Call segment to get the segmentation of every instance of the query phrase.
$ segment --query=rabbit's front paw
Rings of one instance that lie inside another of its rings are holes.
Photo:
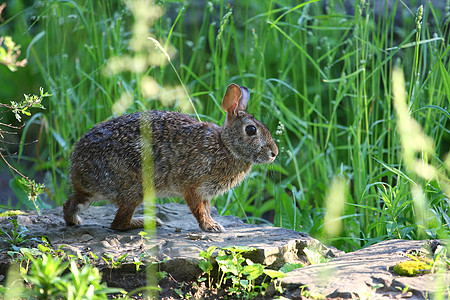
[[[199,224],[201,229],[204,231],[209,232],[215,232],[217,233],[226,232],[226,231],[222,225],[212,220],[209,222],[205,222],[201,224]]]

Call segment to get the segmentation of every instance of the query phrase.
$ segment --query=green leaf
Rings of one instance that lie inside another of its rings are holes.
[[[26,110],[29,108],[26,107],[22,109],[21,113],[26,115],[29,116],[32,114],[28,111]]]
[[[243,274],[247,275],[247,279],[252,280],[254,280],[263,274],[264,270],[264,266],[260,264],[252,264],[254,265],[249,265],[245,266],[243,270]]]
[[[37,248],[39,248],[37,249],[44,253],[51,252],[50,248],[47,247],[41,244],[38,244]]]
[[[305,265],[301,263],[286,263],[281,267],[279,271],[284,272],[282,273],[287,273],[303,267]]]
[[[227,250],[232,252],[233,253],[242,253],[254,251],[257,249],[253,247],[243,246],[231,246],[233,247],[229,247],[221,248],[226,251]]]
[[[443,78],[442,83],[443,81],[444,89],[448,99],[450,99],[450,76],[448,71],[442,62],[442,61],[438,60],[440,61],[438,62],[441,75]]]
[[[231,273],[235,275],[236,277],[239,273],[238,268],[236,264],[234,264],[234,262],[230,260],[225,260],[221,262],[220,266],[221,270],[225,273]]]
[[[118,258],[117,262],[120,262],[125,259],[128,255],[129,254],[124,254]]]
[[[215,246],[211,246],[205,251],[200,252],[199,256],[202,257],[203,257],[209,260],[211,256],[215,249],[217,249],[217,247]]]
[[[94,252],[90,252],[91,257],[95,260],[98,260],[98,256],[93,253]]]
[[[243,279],[241,280],[240,281],[240,285],[245,288],[247,288],[249,285],[249,280]]]
[[[303,250],[303,251],[306,255],[307,256],[309,261],[312,265],[317,264],[323,263],[327,262],[327,259],[316,250],[314,249],[310,249],[307,247],[306,246]]]
[[[280,271],[272,270],[268,269],[265,269],[263,272],[267,275],[271,277],[273,279],[283,278],[287,276],[286,274]]]
[[[213,269],[213,268],[212,264],[208,261],[202,260],[203,261],[199,261],[198,265],[203,272],[208,273]]]

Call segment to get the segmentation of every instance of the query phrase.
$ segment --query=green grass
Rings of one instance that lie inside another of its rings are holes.
[[[450,144],[448,111],[450,91],[448,31],[448,12],[426,3],[420,29],[415,22],[417,6],[405,7],[402,1],[396,2],[392,10],[378,14],[370,7],[355,0],[356,11],[346,12],[341,1],[308,1],[293,5],[291,1],[236,1],[231,5],[223,1],[209,1],[200,11],[183,1],[160,1],[167,14],[155,22],[149,31],[164,45],[169,45],[177,51],[172,61],[180,76],[180,80],[170,65],[145,69],[143,73],[120,72],[112,76],[104,75],[108,58],[132,53],[129,46],[134,18],[121,1],[41,1],[31,5],[16,0],[17,9],[0,28],[0,35],[10,35],[27,50],[29,76],[35,78],[29,88],[42,84],[53,96],[45,105],[48,110],[34,123],[45,128],[39,146],[39,159],[31,155],[24,157],[33,164],[30,176],[37,171],[42,172],[51,195],[42,198],[56,206],[62,205],[70,190],[67,177],[72,146],[94,124],[112,117],[112,107],[124,91],[130,93],[135,100],[126,112],[147,109],[179,109],[181,101],[168,106],[140,94],[140,77],[150,75],[162,86],[185,85],[202,120],[222,123],[225,115],[219,106],[227,84],[235,81],[251,89],[249,111],[267,124],[281,150],[276,162],[269,166],[256,166],[247,180],[240,186],[215,200],[219,213],[236,215],[251,222],[270,222],[274,225],[304,231],[343,250],[353,250],[378,241],[391,238],[424,238],[447,237],[449,230],[449,202],[443,191],[443,180],[424,179],[405,166],[394,106],[391,72],[394,66],[402,67],[406,79],[407,103],[410,114],[434,142],[433,152],[425,156],[417,155],[438,168],[448,178],[449,169],[443,163]],[[327,199],[334,200],[329,187],[336,176],[344,180],[348,191],[342,217],[342,232],[334,236],[327,236],[324,223]],[[418,211],[410,189],[419,185],[426,199],[425,212]],[[396,11],[402,11],[402,25],[393,22]],[[284,128],[283,134],[275,135],[280,122]]]

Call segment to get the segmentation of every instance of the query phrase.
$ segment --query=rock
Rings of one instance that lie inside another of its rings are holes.
[[[200,252],[206,250],[210,245],[220,248],[234,246],[245,246],[254,247],[258,250],[247,255],[254,263],[262,263],[275,270],[288,262],[295,263],[299,262],[307,263],[307,258],[303,251],[305,247],[314,247],[325,255],[336,256],[343,252],[327,247],[306,234],[287,229],[244,224],[239,218],[231,216],[220,216],[214,208],[212,214],[215,220],[221,223],[226,229],[226,233],[207,233],[200,230],[197,222],[185,204],[170,203],[156,206],[156,215],[165,223],[156,229],[156,236],[148,238],[138,234],[143,230],[136,229],[125,232],[116,231],[109,228],[117,209],[115,205],[92,206],[82,214],[83,225],[66,227],[62,215],[62,208],[42,211],[41,216],[33,212],[13,217],[18,220],[18,224],[26,227],[30,236],[46,236],[55,250],[62,245],[65,252],[73,254],[80,254],[92,259],[91,252],[99,257],[106,256],[108,260],[99,259],[94,261],[103,273],[103,278],[110,286],[118,286],[130,289],[141,286],[145,279],[145,267],[155,260],[159,261],[159,270],[168,272],[177,281],[196,280],[201,274],[198,264]],[[0,255],[0,275],[5,275],[10,258],[3,250]],[[0,218],[1,229],[12,230],[12,225],[8,218]],[[111,268],[111,263],[120,259],[124,255],[129,255],[120,262],[120,268]],[[136,217],[143,217],[143,207],[139,207],[135,214]],[[5,249],[9,247],[8,243],[0,241],[0,249]],[[31,241],[24,246],[34,246]],[[135,272],[140,264],[140,272]]]
[[[398,276],[392,269],[398,263],[410,259],[406,254],[419,251],[427,244],[434,252],[438,243],[419,241],[390,240],[347,254],[322,244],[308,235],[291,230],[264,226],[249,225],[232,216],[219,216],[217,210],[213,209],[213,217],[225,227],[228,232],[222,233],[207,233],[200,230],[196,221],[186,205],[172,203],[156,206],[156,215],[164,222],[163,226],[157,228],[154,237],[141,236],[139,229],[122,232],[109,229],[117,208],[112,205],[91,207],[81,215],[85,223],[80,226],[67,227],[64,222],[61,208],[43,211],[40,216],[33,212],[11,217],[17,219],[18,224],[27,227],[28,235],[33,237],[46,236],[54,249],[62,246],[66,253],[82,255],[91,260],[103,273],[103,279],[110,286],[120,287],[130,290],[144,286],[147,279],[145,271],[149,266],[156,271],[167,271],[176,282],[195,281],[202,274],[198,266],[200,252],[211,246],[223,247],[240,246],[256,247],[256,251],[250,252],[244,255],[256,263],[261,263],[272,269],[277,270],[286,263],[309,263],[303,251],[305,247],[315,248],[328,258],[336,257],[327,263],[307,266],[289,273],[280,282],[285,289],[285,296],[294,299],[303,299],[305,290],[310,297],[317,298],[321,296],[338,299],[362,298],[381,299],[407,298],[412,299],[424,299],[436,292],[439,286],[448,287],[450,283],[449,273],[442,275],[426,274],[414,277]],[[10,257],[5,249],[11,246],[0,238],[0,278],[5,278],[10,262]],[[13,226],[8,217],[0,217],[0,226],[4,231],[11,230]],[[27,242],[22,246],[35,247],[37,238]],[[134,216],[143,217],[143,208],[141,206]],[[120,260],[117,268],[113,265]],[[93,258],[91,252],[99,258]]]
[[[443,294],[447,300],[448,292],[444,290],[450,286],[450,276],[448,272],[442,275],[434,274],[426,274],[414,277],[398,276],[392,269],[396,264],[411,259],[405,254],[421,251],[430,241],[388,240],[351,253],[344,254],[324,264],[307,266],[289,273],[289,276],[282,279],[281,284],[287,291],[287,295],[294,295],[303,285],[310,291],[329,298],[349,299],[354,298],[387,299],[399,298],[420,299],[428,299],[437,292],[439,288],[444,288]]]

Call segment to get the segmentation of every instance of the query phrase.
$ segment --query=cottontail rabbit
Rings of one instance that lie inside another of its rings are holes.
[[[95,126],[78,140],[71,158],[70,176],[74,192],[64,204],[64,218],[67,225],[80,225],[79,213],[90,206],[93,201],[106,200],[116,203],[119,208],[111,225],[111,229],[124,230],[143,227],[143,219],[132,218],[135,210],[143,201],[143,194],[141,164],[141,149],[150,145],[141,134],[141,130],[151,128],[152,150],[156,197],[180,196],[184,198],[203,231],[224,232],[223,226],[215,222],[210,215],[211,205],[210,200],[242,182],[254,163],[272,163],[278,154],[278,148],[265,125],[245,111],[250,96],[247,87],[230,84],[223,99],[222,107],[228,115],[222,128],[213,123],[198,121],[188,115],[176,112],[154,111],[135,113],[121,116]]]

